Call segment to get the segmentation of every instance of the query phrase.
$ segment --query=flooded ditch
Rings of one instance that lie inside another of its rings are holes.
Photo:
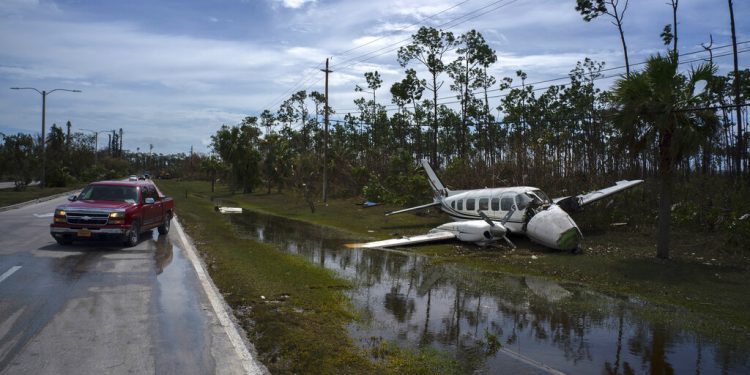
[[[559,284],[542,278],[476,271],[459,265],[434,263],[430,258],[406,252],[344,248],[343,244],[352,241],[339,232],[301,222],[246,211],[242,214],[227,216],[240,235],[277,245],[280,250],[299,255],[351,281],[355,286],[345,292],[361,315],[360,320],[349,327],[350,336],[363,348],[373,351],[383,342],[410,348],[432,348],[448,353],[459,361],[467,373],[595,373],[618,374],[643,373],[688,373],[697,374],[750,373],[749,349],[703,336],[690,327],[701,322],[684,310],[650,304],[634,298],[607,296],[577,284]]]

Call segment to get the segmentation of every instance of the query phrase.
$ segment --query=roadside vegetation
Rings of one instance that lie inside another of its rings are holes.
[[[383,214],[397,206],[387,204],[363,209],[361,199],[332,199],[311,213],[303,195],[296,193],[233,193],[224,185],[217,185],[212,193],[210,182],[160,181],[160,189],[176,198],[179,217],[193,237],[209,267],[211,274],[259,350],[263,361],[273,371],[285,372],[324,368],[335,372],[397,372],[404,365],[415,366],[407,373],[417,373],[416,368],[441,369],[435,373],[460,373],[457,364],[444,356],[396,348],[384,343],[372,352],[359,349],[347,337],[344,327],[358,318],[341,293],[350,285],[301,258],[283,253],[269,245],[239,238],[226,218],[213,212],[215,205],[236,206],[334,228],[349,233],[353,242],[423,232],[445,221],[444,215],[433,213],[387,217]],[[512,238],[518,246],[516,250],[501,246],[488,248],[450,243],[414,247],[409,250],[431,257],[436,263],[457,263],[482,271],[541,276],[559,281],[581,283],[601,292],[635,297],[652,302],[671,305],[693,312],[697,319],[690,323],[696,332],[747,345],[750,320],[745,312],[750,308],[750,301],[745,296],[750,283],[746,276],[750,270],[750,257],[746,250],[738,246],[729,246],[721,235],[698,233],[677,226],[671,260],[654,258],[655,236],[652,225],[640,226],[638,219],[623,226],[609,226],[628,218],[621,204],[612,203],[607,215],[598,214],[595,208],[576,217],[586,235],[583,254],[575,255],[538,246],[521,237]],[[621,196],[625,200],[642,195],[639,190]],[[585,219],[590,212],[596,218]]]

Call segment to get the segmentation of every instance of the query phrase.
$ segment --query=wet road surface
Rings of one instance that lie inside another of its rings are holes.
[[[227,216],[242,236],[276,244],[280,250],[297,254],[353,282],[355,287],[345,292],[361,315],[361,322],[350,325],[349,334],[365,349],[377,348],[382,341],[413,348],[432,348],[448,353],[460,362],[465,373],[486,374],[506,373],[521,374],[551,373],[586,374],[630,374],[653,373],[702,374],[750,374],[750,343],[746,334],[743,341],[725,340],[697,333],[693,325],[701,319],[684,310],[651,304],[634,298],[604,295],[577,284],[561,284],[541,278],[479,271],[452,264],[445,264],[404,251],[346,249],[343,244],[350,241],[340,233],[304,223],[250,212]]]
[[[66,199],[59,199],[0,212],[0,345],[0,374],[59,374],[66,373],[89,374],[153,373],[166,374],[239,374],[255,368],[236,349],[237,342],[228,338],[226,324],[222,324],[184,249],[185,245],[175,233],[175,224],[168,236],[159,236],[155,230],[144,235],[137,246],[123,249],[119,243],[107,242],[74,243],[71,247],[58,245],[49,234],[49,225],[54,207]]]

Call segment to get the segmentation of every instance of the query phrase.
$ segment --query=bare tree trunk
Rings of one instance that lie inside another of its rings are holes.
[[[615,25],[617,26],[620,36],[624,54],[625,65],[626,71],[626,76],[630,76],[629,61],[627,47],[624,35],[622,20],[627,9],[628,1],[626,0],[623,8],[621,12],[618,11],[617,6],[617,2],[610,0],[610,4],[612,5],[613,11],[612,15],[615,20]]]
[[[672,202],[672,172],[671,147],[672,135],[670,131],[662,131],[660,135],[659,144],[659,179],[660,183],[659,212],[657,243],[657,258],[665,259],[669,259],[670,247],[671,206]]]
[[[736,157],[737,173],[738,178],[742,175],[744,155],[744,146],[742,130],[741,112],[740,77],[738,68],[737,45],[732,0],[728,0],[729,9],[733,51],[734,75],[734,89],[736,110],[737,132],[737,153]]]

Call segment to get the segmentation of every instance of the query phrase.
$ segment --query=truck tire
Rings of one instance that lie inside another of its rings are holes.
[[[124,243],[125,247],[131,247],[136,246],[138,242],[140,237],[140,226],[138,221],[134,221],[132,225],[130,230],[125,234]]]
[[[164,235],[169,233],[170,228],[172,216],[171,214],[167,214],[166,220],[165,220],[163,224],[158,227],[158,231],[160,235]]]

